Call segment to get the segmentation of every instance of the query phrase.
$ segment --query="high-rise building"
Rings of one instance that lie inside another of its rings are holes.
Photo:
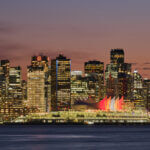
[[[29,102],[29,106],[36,109],[40,112],[46,112],[46,107],[45,90],[45,74],[43,70],[36,70],[32,71],[28,70],[27,79],[27,98]]]
[[[115,64],[119,64],[124,63],[124,50],[122,49],[111,49],[110,56],[111,63]]]
[[[25,103],[27,100],[27,81],[26,80],[22,80],[22,88],[23,100]]]
[[[39,55],[41,56],[34,56],[32,57],[31,66],[28,67],[27,80],[27,99],[31,108],[39,110],[37,111],[39,112],[45,112],[49,111],[50,97],[49,93],[50,89],[49,90],[50,86],[49,78],[50,80],[49,64],[49,57]]]
[[[60,54],[60,55],[51,61],[51,98],[52,110],[68,110],[71,106],[71,60],[66,58],[66,57]]]
[[[21,105],[22,103],[23,96],[22,93],[22,86],[21,71],[21,67],[19,66],[17,67],[10,67],[9,72],[9,81],[8,96],[9,100],[12,100],[14,105]]]
[[[34,68],[38,68],[42,67],[44,70],[44,72],[47,72],[48,70],[50,58],[46,56],[40,55],[38,56],[33,56],[31,62],[31,63],[32,68],[36,69]]]
[[[71,74],[71,102],[72,106],[76,101],[83,101],[87,99],[88,99],[89,96],[88,91],[89,93],[88,87],[88,83],[85,77],[82,76],[82,71],[72,71]]]
[[[89,95],[91,96],[96,100],[94,101],[99,101],[99,99],[103,99],[104,95],[104,63],[99,61],[94,61],[96,60],[92,61],[85,62],[84,66],[85,76],[88,77],[88,82],[89,80],[88,85],[90,90],[95,91],[94,94],[95,92],[95,96]]]
[[[119,65],[118,68],[118,88],[119,96],[124,96],[124,97],[126,100],[131,98],[131,85],[132,81],[131,70],[131,64],[129,63],[123,63]]]
[[[93,60],[95,61],[91,61],[85,62],[84,67],[85,74],[87,74],[87,75],[91,73],[97,73],[100,77],[104,78],[104,63],[99,61]]]
[[[131,74],[131,64],[127,63],[124,62],[124,50],[122,49],[112,49],[110,53],[110,62],[111,62],[108,66],[107,64],[105,75],[106,87],[107,95],[120,96],[118,97],[124,96],[125,99],[130,99],[131,97],[131,83],[132,79]]]
[[[10,65],[9,60],[0,60],[0,101],[4,101],[7,100],[8,96],[8,92],[9,80],[9,71]]]
[[[118,97],[119,96],[118,87],[118,68],[117,64],[114,64],[110,63],[112,64],[108,64],[106,65],[105,76],[106,91],[106,95],[109,96],[114,97],[114,96]]]
[[[144,97],[147,110],[150,111],[150,79],[147,79],[147,78],[143,80],[144,93],[143,94]]]
[[[102,94],[102,89],[103,91],[102,87],[100,90],[99,79],[99,78],[98,74],[93,73],[89,74],[89,75],[84,77],[84,79],[87,83],[88,89],[88,97],[90,101],[95,102],[100,102],[98,101],[102,98],[100,98],[100,94]]]
[[[45,74],[46,75],[45,78],[45,95],[47,100],[46,101],[46,111],[49,112],[51,111],[51,68],[49,65],[48,70]]]
[[[10,65],[9,60],[1,60],[0,63],[0,113],[6,121],[11,120],[20,115],[24,115],[28,113],[27,109],[22,105],[22,92],[21,75],[21,68],[19,67],[10,67]]]
[[[144,93],[143,80],[142,76],[139,74],[137,70],[136,69],[133,73],[132,78],[132,100],[135,104],[135,108],[138,109],[145,109],[146,107],[146,101],[144,97]]]

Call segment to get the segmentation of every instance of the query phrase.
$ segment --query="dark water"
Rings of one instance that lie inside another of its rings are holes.
[[[30,125],[22,126],[16,125],[18,126],[0,126],[0,150],[58,150],[56,149],[65,150],[96,150],[94,149],[103,150],[150,150],[150,126],[93,126],[60,126],[38,125]]]

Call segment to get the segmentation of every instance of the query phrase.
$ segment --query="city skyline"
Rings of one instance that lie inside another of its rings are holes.
[[[111,1],[97,0],[91,1],[87,0],[82,2],[78,0],[74,1],[64,0],[60,2],[59,0],[43,1],[32,0],[29,2],[25,1],[21,2],[17,0],[7,3],[9,2],[2,0],[0,7],[0,59],[10,59],[12,66],[20,64],[23,69],[23,76],[25,79],[26,70],[26,66],[30,64],[30,56],[43,52],[44,55],[48,55],[52,60],[56,55],[61,52],[73,61],[72,70],[83,70],[84,65],[80,65],[89,60],[96,60],[101,61],[108,65],[109,61],[109,52],[111,48],[124,48],[126,55],[126,62],[133,64],[133,68],[137,68],[144,77],[150,77],[149,72],[150,68],[149,63],[149,51],[150,47],[148,38],[150,38],[149,29],[150,21],[149,23],[150,13],[149,7],[150,2],[146,0],[142,1],[138,0],[128,1],[121,1],[117,0]]]
[[[67,56],[69,55],[65,55],[62,51],[59,53],[54,57],[50,58],[49,55],[45,55],[45,54],[41,52],[36,55],[33,55],[29,56],[30,60],[31,61],[27,62],[27,66],[22,67],[22,65],[18,64],[16,64],[16,62],[14,66],[14,60],[13,62],[11,59],[0,59],[3,60],[9,60],[11,68],[12,67],[21,67],[21,75],[23,80],[27,80],[27,74],[28,66],[30,66],[30,64],[32,61],[32,57],[39,57],[37,56],[41,57],[44,56],[48,57],[49,61],[49,65],[51,65],[51,60],[52,60],[57,57],[57,56],[62,54],[63,55]],[[109,58],[108,63],[105,63],[105,61],[103,62],[101,60],[95,59],[87,59],[87,57],[85,62],[84,60],[84,62],[80,64],[76,64],[75,62],[75,65],[73,61],[71,64],[72,64],[71,67],[71,71],[82,71],[84,74],[84,63],[87,61],[100,61],[100,62],[104,63],[104,70],[105,70],[108,64],[111,63],[110,57],[109,54],[110,56],[110,51],[108,55],[109,57]],[[141,70],[142,68],[138,67],[140,68],[138,68],[134,66],[138,64],[134,63],[130,63],[132,66],[132,72],[136,71],[135,70],[139,72],[142,76],[142,77],[146,79],[150,77],[148,76],[147,76],[144,74],[143,73]],[[141,66],[145,65],[147,65],[145,66],[150,65],[148,62],[146,63],[141,64]],[[147,67],[143,67],[144,71],[145,69],[146,71],[150,69]],[[69,57],[68,57],[71,61],[73,59]],[[116,48],[116,49],[120,49],[120,48]],[[125,59],[126,60],[127,60],[126,56]],[[75,69],[77,68],[79,67],[79,69]],[[109,49],[112,50],[114,49]],[[121,48],[123,50],[125,49],[123,49]]]
[[[31,150],[79,149],[99,149],[110,150],[149,149],[150,145],[150,74],[150,0],[0,0],[0,144],[2,150],[14,149],[15,150]]]
[[[150,107],[150,100],[149,102],[150,94],[150,79],[144,79],[138,71],[132,72],[132,64],[126,62],[126,57],[125,53],[123,49],[110,49],[110,63],[106,65],[106,70],[104,67],[104,63],[99,61],[94,60],[92,61],[90,60],[84,63],[84,72],[80,71],[71,71],[71,66],[72,64],[71,59],[60,53],[56,58],[51,60],[51,65],[49,64],[50,60],[48,56],[40,55],[31,57],[31,65],[27,67],[27,81],[22,80],[21,73],[21,69],[19,66],[15,67],[11,67],[10,64],[11,64],[9,60],[0,60],[0,97],[1,103],[0,111],[3,115],[2,120],[6,121],[10,119],[21,115],[26,116],[27,114],[38,113],[46,113],[66,111],[85,111],[115,112],[130,112],[135,111],[144,113],[145,112],[149,113]]]

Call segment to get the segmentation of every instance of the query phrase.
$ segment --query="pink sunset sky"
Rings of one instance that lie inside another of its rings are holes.
[[[109,64],[110,48],[123,48],[125,51],[125,60],[129,63],[133,63],[133,69],[137,69],[145,77],[150,77],[150,4],[150,0],[31,0],[27,1],[13,0],[0,0],[0,59],[9,59],[11,63],[11,66],[21,65],[23,72],[23,78],[26,79],[26,69],[27,65],[30,65],[32,55],[37,55],[40,53],[47,55],[51,58],[55,58],[60,52],[72,59],[72,70],[83,70],[84,62],[90,60],[98,60]]]

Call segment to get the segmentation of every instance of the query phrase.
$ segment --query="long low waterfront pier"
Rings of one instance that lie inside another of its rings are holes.
[[[91,124],[110,123],[150,123],[150,121],[148,113],[140,112],[142,111],[132,112],[113,112],[95,111],[57,111],[59,112],[41,113],[36,113],[25,116],[21,116],[11,122],[12,123],[50,123],[48,124],[57,123],[59,124],[64,123],[78,123]]]

